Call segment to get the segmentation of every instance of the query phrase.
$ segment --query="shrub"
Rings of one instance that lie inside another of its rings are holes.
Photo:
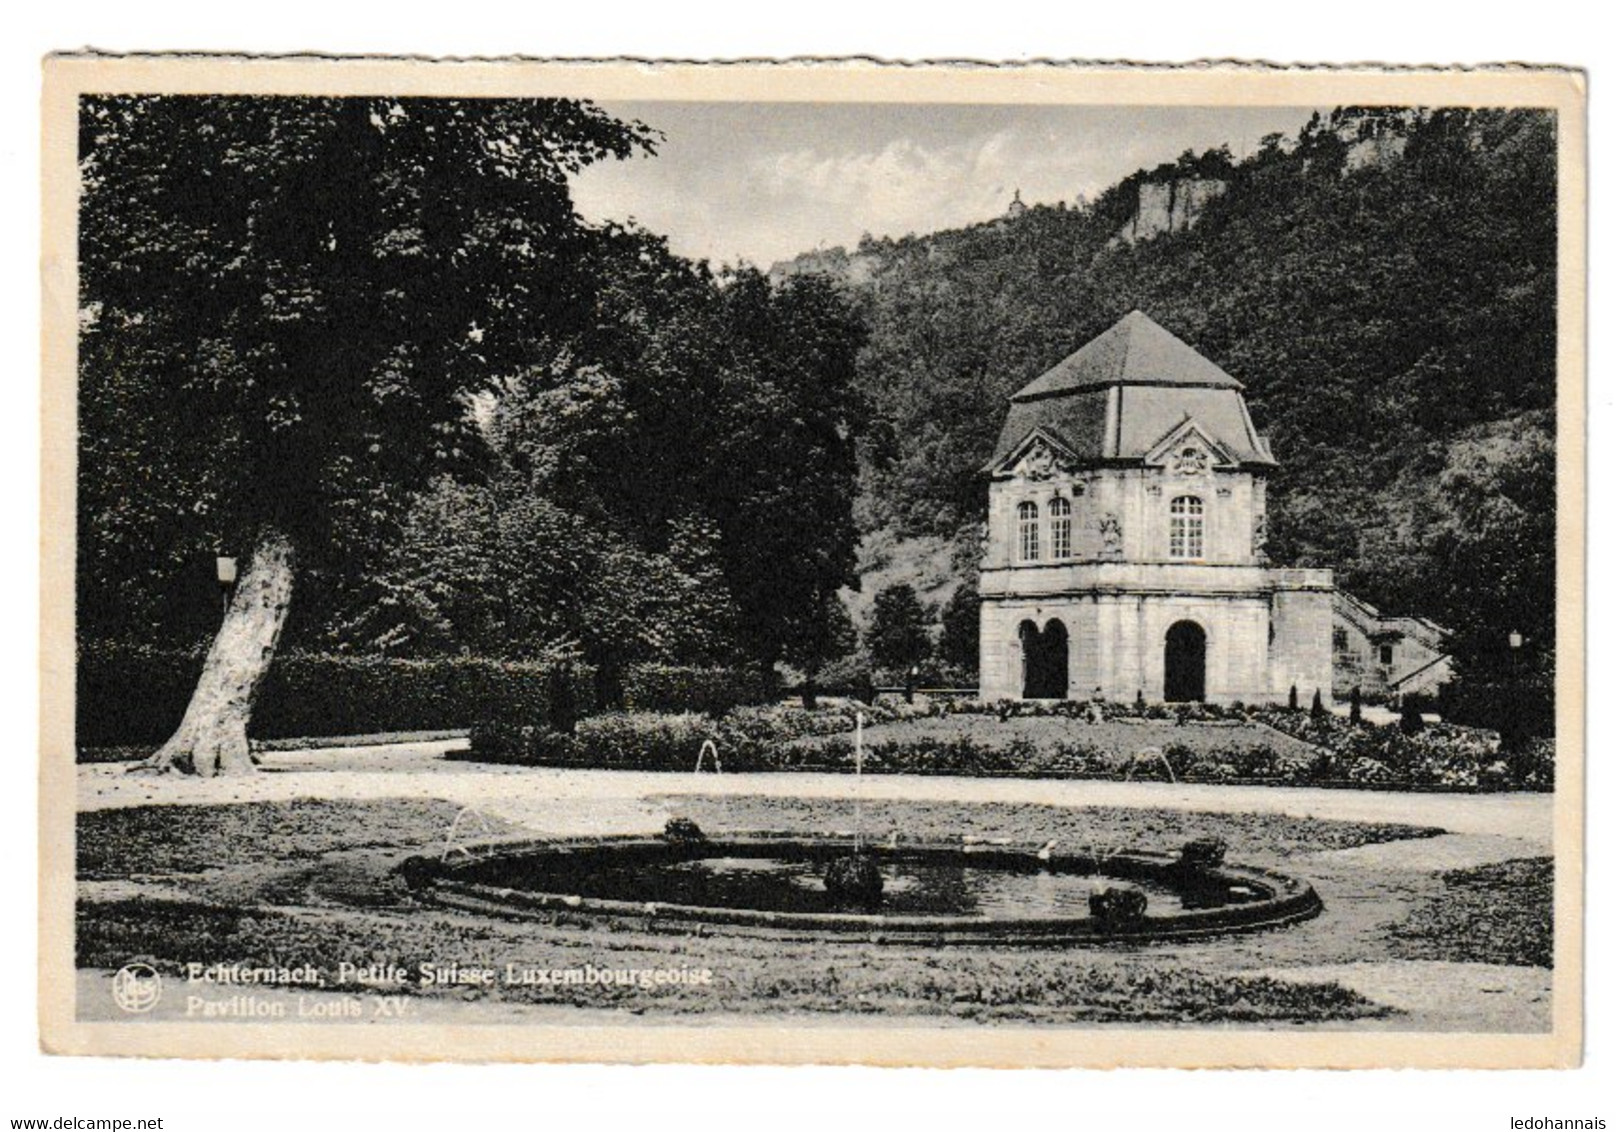
[[[1555,739],[1550,737],[1527,740],[1518,750],[1512,752],[1507,765],[1515,784],[1528,789],[1540,791],[1553,791],[1555,783]]]
[[[719,720],[696,713],[612,712],[581,720],[574,734],[568,737],[543,726],[484,725],[474,730],[471,750],[463,757],[501,762],[629,769],[691,771],[704,741],[713,740],[725,770],[788,770],[826,766],[851,767],[856,715],[863,714],[868,725],[943,713],[942,704],[884,702],[874,705],[840,705],[811,711],[786,703],[739,707]],[[795,740],[837,737],[825,746],[795,747]],[[894,752],[903,745],[888,743],[886,755],[905,767],[909,756]],[[866,744],[866,763],[870,766],[883,756],[880,748]],[[970,770],[970,762],[958,762],[959,769]]]
[[[701,844],[708,840],[706,836],[697,823],[688,818],[675,817],[669,819],[664,828],[662,835],[663,839],[674,844],[686,845]]]
[[[1404,735],[1415,735],[1424,729],[1425,725],[1418,703],[1412,696],[1405,696],[1402,701],[1398,726]]]
[[[469,749],[465,752],[451,752],[445,757],[452,759],[522,765],[573,765],[577,763],[576,746],[571,735],[547,727],[530,725],[524,726],[498,722],[485,722],[471,729]]]
[[[826,693],[847,694],[862,690],[873,684],[873,676],[868,659],[857,655],[848,655],[833,660],[821,667],[816,676],[816,684],[819,690]]]
[[[631,711],[676,712],[696,711],[715,716],[722,715],[741,705],[757,703],[767,698],[769,690],[762,674],[754,669],[711,666],[682,666],[659,664],[641,664],[628,668],[623,685],[624,707]]]
[[[597,768],[689,771],[693,769],[704,741],[709,740],[719,743],[720,735],[714,722],[699,714],[606,713],[580,722],[568,755],[579,764]],[[736,756],[720,744],[720,758],[728,769],[747,769]]]
[[[1298,784],[1347,781],[1364,787],[1402,789],[1418,786],[1460,790],[1553,789],[1553,741],[1530,743],[1518,757],[1502,750],[1494,733],[1445,723],[1433,724],[1417,735],[1404,735],[1396,725],[1356,725],[1328,713],[1322,718],[1272,705],[1243,708],[1202,705],[1195,710],[1207,720],[1235,720],[1266,725],[1303,742],[1305,747],[1244,736],[1213,746],[1162,742],[1159,757],[1138,758],[1138,750],[1118,751],[1113,738],[1102,746],[1087,738],[1089,725],[1103,719],[1131,718],[1131,706],[1102,701],[1042,703],[919,700],[911,706],[892,696],[872,705],[830,701],[816,711],[785,703],[738,707],[718,720],[690,713],[615,713],[584,720],[570,739],[541,725],[486,724],[474,730],[472,758],[545,764],[690,771],[705,738],[715,741],[724,770],[852,770],[856,716],[862,714],[869,725],[936,716],[992,715],[1001,718],[1056,718],[1071,721],[1039,738],[971,726],[967,719],[943,728],[867,733],[864,766],[871,773],[990,775],[1008,774],[1079,778],[1142,778],[1191,780]]]
[[[1442,686],[1438,707],[1444,719],[1498,731],[1508,739],[1553,736],[1555,729],[1553,680],[1545,675],[1530,673],[1519,678],[1460,676]]]
[[[470,728],[470,749],[481,759],[500,762],[519,761],[525,756],[533,728],[495,720],[484,720]]]
[[[1180,862],[1185,868],[1200,869],[1215,869],[1223,864],[1227,850],[1227,844],[1223,839],[1209,836],[1192,839],[1184,844],[1180,853]]]
[[[79,747],[162,743],[178,726],[203,668],[203,650],[160,650],[144,646],[100,643],[79,646],[76,667],[76,737]]]
[[[1090,915],[1097,921],[1102,929],[1107,931],[1122,929],[1135,925],[1144,918],[1147,906],[1146,893],[1135,887],[1115,887],[1107,886],[1095,890],[1089,894]]]
[[[575,730],[578,716],[576,686],[570,667],[565,665],[556,665],[547,673],[548,724],[551,729],[562,734],[572,734]]]
[[[509,661],[472,657],[418,659],[288,652],[274,658],[251,721],[252,737],[333,736],[386,732],[463,729],[495,721],[509,725],[534,725],[549,719],[558,689],[572,689],[572,703],[587,708],[592,671],[585,666],[556,661]],[[81,645],[77,667],[77,742],[81,747],[163,742],[179,724],[202,668],[203,651],[163,650],[107,643]]]
[[[1368,786],[1378,786],[1391,784],[1397,776],[1384,764],[1371,758],[1359,758],[1349,767],[1348,778],[1352,783]]]
[[[875,861],[866,853],[857,852],[833,859],[826,870],[824,881],[826,892],[838,902],[869,907],[877,905],[880,901],[884,886],[882,875]]]

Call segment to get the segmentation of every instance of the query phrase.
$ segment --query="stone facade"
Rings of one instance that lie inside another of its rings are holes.
[[[1285,699],[1294,684],[1302,696],[1331,696],[1332,579],[1329,571],[1272,568],[1266,557],[1267,476],[1275,464],[1245,410],[1239,383],[1137,311],[1014,396],[1011,411],[989,472],[989,515],[981,578],[981,693],[984,698],[1131,698],[1261,702]]]

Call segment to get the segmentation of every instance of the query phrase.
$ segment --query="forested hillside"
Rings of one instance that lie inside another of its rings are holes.
[[[986,496],[978,471],[991,450],[1009,395],[1132,309],[1141,309],[1245,383],[1251,412],[1282,466],[1271,489],[1274,557],[1283,564],[1334,567],[1339,585],[1387,610],[1424,614],[1456,628],[1469,655],[1491,654],[1512,628],[1527,634],[1545,659],[1552,652],[1555,357],[1555,135],[1552,114],[1526,111],[1383,112],[1345,109],[1312,121],[1295,140],[1272,136],[1244,161],[1218,150],[1134,174],[1085,207],[1034,207],[1022,216],[962,230],[860,244],[857,276],[847,281],[871,325],[857,380],[874,416],[867,429],[861,521],[887,569],[910,537],[953,538],[969,562]],[[1216,179],[1228,188],[1202,207],[1193,227],[1129,244],[1117,238],[1139,202],[1141,184]]]

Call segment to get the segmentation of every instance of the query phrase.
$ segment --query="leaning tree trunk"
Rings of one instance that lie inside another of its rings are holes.
[[[205,776],[252,773],[256,766],[248,745],[247,728],[258,692],[273,657],[290,607],[294,574],[294,550],[284,532],[271,528],[261,533],[225,613],[224,620],[206,658],[200,678],[177,732],[148,760],[134,769],[178,772]]]

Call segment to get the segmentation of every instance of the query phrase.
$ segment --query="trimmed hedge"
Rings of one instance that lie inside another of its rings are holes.
[[[669,712],[695,711],[715,716],[722,715],[742,705],[759,703],[769,698],[772,690],[761,670],[712,666],[682,666],[659,664],[639,664],[628,668],[623,681],[623,700],[625,708],[631,711]]]
[[[852,764],[850,739],[845,754],[792,745],[797,740],[851,734],[861,713],[869,726],[934,713],[923,705],[884,704],[846,705],[808,710],[784,704],[739,707],[718,719],[697,713],[611,712],[580,720],[573,735],[561,735],[540,722],[526,725],[492,723],[472,729],[470,750],[449,756],[468,760],[533,765],[691,772],[705,740],[712,740],[718,749],[718,760],[725,771],[811,769]]]
[[[447,730],[471,727],[490,719],[548,720],[558,675],[568,677],[577,709],[586,711],[593,702],[593,671],[588,665],[505,661],[472,657],[411,659],[289,652],[274,658],[250,724],[254,738],[345,735],[382,732]],[[203,653],[97,643],[78,649],[76,741],[81,748],[162,743],[179,724],[203,666]]]

